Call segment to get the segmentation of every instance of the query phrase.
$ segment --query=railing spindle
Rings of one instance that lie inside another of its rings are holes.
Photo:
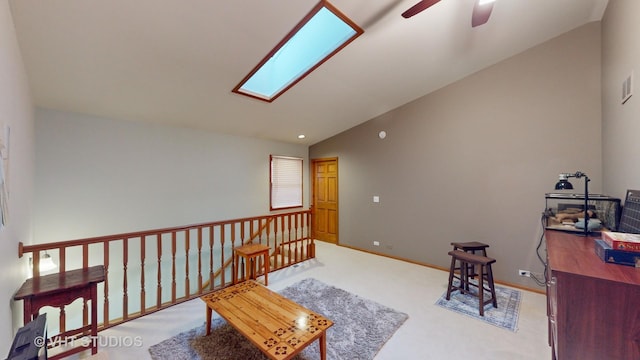
[[[83,268],[88,268],[89,266],[89,257],[88,253],[89,245],[87,244],[83,244],[82,247],[82,263]]]
[[[298,222],[299,218],[298,214],[294,214],[293,217],[293,227],[294,237],[297,238],[298,236]],[[300,248],[300,259],[301,261],[304,257],[304,244],[300,244],[299,248]]]
[[[202,294],[203,290],[202,265],[202,229],[200,226],[197,233],[198,234],[197,243],[197,249],[198,261],[197,265],[198,269],[198,275],[197,279],[198,285],[198,294]]]
[[[88,268],[89,266],[89,244],[83,244],[82,247],[82,256],[83,268]],[[89,323],[88,308],[87,304],[87,300],[85,297],[83,304],[83,323],[82,321],[83,326],[87,326]]]
[[[212,224],[209,228],[209,245],[210,263],[209,284],[209,290],[213,290],[215,288],[214,267],[214,261],[213,257],[214,253],[214,227]]]
[[[220,228],[220,232],[221,254],[221,286],[225,287],[226,283],[225,276],[226,275],[225,266],[225,250],[224,252],[225,246],[225,226],[221,224]],[[231,279],[234,280],[236,279]]]
[[[268,240],[270,238],[271,232],[272,222],[268,220],[270,219],[265,219],[266,221],[266,228],[265,235]],[[259,238],[259,242],[262,243],[262,233],[260,233]],[[277,220],[276,223],[272,226],[276,226],[277,224]]]
[[[110,321],[109,316],[109,256],[109,252],[110,248],[109,246],[109,242],[105,241],[103,251],[103,259],[105,272],[104,291],[104,297],[103,322],[104,326],[108,326]]]
[[[185,232],[185,256],[186,260],[185,269],[185,296],[189,297],[190,293],[190,288],[189,267],[189,262],[190,240],[190,234],[191,232],[188,228]]]
[[[39,251],[35,251],[32,255],[32,267],[33,277],[37,279],[40,275],[40,266],[39,268],[40,260],[40,253]]]
[[[232,223],[230,224],[231,232],[231,237],[232,247],[238,246],[236,244],[236,233],[235,229],[236,227],[236,223]]]
[[[254,228],[254,220],[250,220],[250,233],[252,236],[255,233]],[[248,242],[252,240],[253,238],[253,236],[252,237]],[[259,219],[258,221],[260,221]]]
[[[175,303],[176,299],[176,245],[176,231],[173,231],[172,234],[172,283],[171,281],[172,287],[172,292],[171,299],[172,303]]]
[[[124,238],[123,241],[123,312],[122,316],[124,320],[128,320],[128,272],[127,274],[128,268],[128,238]]]
[[[140,305],[140,310],[141,314],[145,314],[146,306],[145,302],[146,298],[145,285],[145,263],[146,253],[145,255],[146,247],[146,237],[141,235],[140,240],[140,255],[141,277],[140,275],[141,280]]]
[[[66,271],[66,246],[65,248],[64,246],[59,249],[59,271],[62,272]]]
[[[158,233],[156,238],[157,246],[157,291],[156,308],[159,309],[162,307],[162,273],[161,269],[162,247],[162,234]]]
[[[305,217],[306,225],[306,234],[305,238],[310,239],[309,242],[310,242],[309,246],[308,257],[313,258],[315,257],[315,247],[312,229],[313,223],[313,218],[311,217],[311,213],[309,212],[310,213],[306,213]]]

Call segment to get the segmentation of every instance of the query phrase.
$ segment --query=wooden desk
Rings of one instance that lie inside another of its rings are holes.
[[[552,349],[553,359],[571,359],[592,360],[612,359],[623,360],[640,359],[640,289],[640,268],[609,263],[605,263],[595,253],[593,240],[599,236],[585,238],[566,232],[547,230],[545,234],[547,246],[549,274],[547,290],[549,325],[549,342]]]
[[[104,281],[105,275],[104,267],[100,265],[84,269],[79,269],[27,279],[14,296],[14,300],[23,300],[24,304],[23,320],[25,325],[37,317],[40,308],[47,306],[57,307],[62,309],[78,298],[82,298],[86,301],[91,301],[91,323],[80,328],[64,332],[56,336],[62,338],[75,335],[91,336],[90,347],[77,347],[48,358],[56,359],[91,348],[92,354],[97,354],[97,283]],[[64,329],[64,311],[61,317],[61,329]]]
[[[257,279],[257,275],[259,267],[258,264],[259,257],[262,257],[265,269],[264,273],[265,279],[265,286],[268,286],[268,274],[270,270],[269,252],[270,250],[269,246],[261,244],[249,244],[240,246],[233,249],[234,253],[234,258],[233,281],[235,285],[239,280],[239,266],[240,258],[243,258],[245,265],[244,275],[245,273],[245,279]]]
[[[313,341],[319,340],[321,360],[326,360],[326,330],[333,325],[332,321],[270,290],[253,280],[249,280],[223,289],[201,297],[206,304],[206,334],[210,335],[212,311],[215,311],[271,359],[278,360],[290,359],[300,352]]]

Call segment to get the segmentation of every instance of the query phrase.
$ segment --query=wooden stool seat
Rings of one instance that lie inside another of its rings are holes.
[[[453,246],[453,250],[461,250],[467,252],[476,253],[476,251],[482,251],[482,256],[487,256],[486,250],[489,246],[490,245],[479,242],[474,241],[472,242],[452,242],[451,245]]]
[[[265,286],[268,286],[268,274],[270,270],[270,266],[269,255],[270,247],[262,244],[249,244],[240,246],[233,249],[234,253],[233,282],[235,285],[239,280],[239,266],[240,258],[242,258],[245,264],[243,278],[248,279],[248,278],[256,280],[259,267],[258,262],[258,257],[262,256],[263,257],[262,261],[264,265]]]
[[[479,312],[480,316],[484,316],[484,306],[489,303],[493,303],[493,307],[497,308],[497,301],[491,265],[497,260],[486,256],[474,254],[459,250],[453,250],[448,253],[451,257],[451,264],[446,299],[450,300],[451,291],[459,290],[463,294],[468,294],[479,297]],[[470,276],[467,270],[471,266],[479,266],[480,270],[478,274],[478,285],[469,281]],[[484,291],[489,291],[491,295],[490,299],[484,301]],[[476,286],[479,292],[475,294],[469,290],[469,286]],[[459,279],[459,284],[455,285],[453,282],[454,278]],[[455,270],[460,270],[459,275],[455,275]],[[456,267],[456,262],[460,262],[460,266]],[[485,288],[484,281],[486,281],[488,287]]]
[[[475,254],[479,251],[483,256],[487,256],[486,248],[490,245],[480,242],[474,241],[472,242],[452,242],[453,250],[461,250],[470,253]],[[465,276],[473,278],[478,275],[474,265],[469,264],[467,267]],[[468,282],[466,291],[468,289]],[[456,270],[460,270],[457,267]]]

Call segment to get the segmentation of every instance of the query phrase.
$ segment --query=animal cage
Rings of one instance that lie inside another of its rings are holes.
[[[546,228],[549,229],[580,232],[584,231],[583,228],[576,227],[576,224],[584,218],[585,204],[584,194],[568,193],[547,193],[545,196],[545,212]],[[617,231],[619,225],[621,208],[621,199],[599,194],[589,194],[587,206],[589,213],[589,218],[599,220],[602,226],[603,230]]]

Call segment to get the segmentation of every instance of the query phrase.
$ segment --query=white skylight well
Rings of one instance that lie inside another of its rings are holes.
[[[233,92],[270,102],[274,100],[364,32],[361,28],[343,14],[327,1],[320,1],[268,55],[234,88]]]

